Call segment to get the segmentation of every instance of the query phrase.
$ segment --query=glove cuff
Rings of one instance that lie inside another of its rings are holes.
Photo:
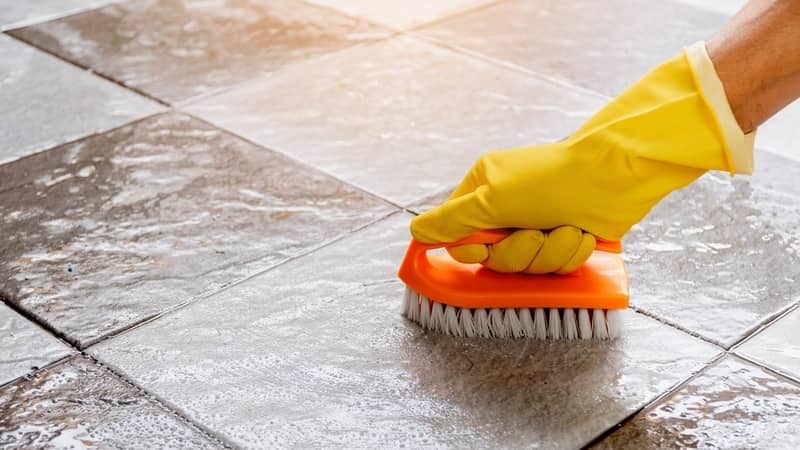
[[[754,149],[755,131],[748,134],[744,134],[737,122],[730,106],[722,83],[708,54],[705,43],[701,41],[687,47],[684,51],[692,70],[699,92],[713,113],[719,131],[723,138],[723,146],[730,174],[752,174],[754,166],[753,157]]]

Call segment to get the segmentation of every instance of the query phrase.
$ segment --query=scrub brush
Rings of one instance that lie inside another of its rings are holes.
[[[477,264],[464,264],[456,261],[447,254],[428,254],[429,250],[467,244],[492,244],[500,241],[511,233],[505,230],[488,230],[478,232],[457,242],[443,244],[423,244],[412,239],[398,273],[399,277],[407,286],[402,308],[403,315],[426,329],[448,335],[470,337],[561,339],[613,339],[621,333],[621,311],[628,307],[629,296],[628,280],[619,243],[599,241],[595,252],[577,271],[566,275],[540,275],[499,273]]]

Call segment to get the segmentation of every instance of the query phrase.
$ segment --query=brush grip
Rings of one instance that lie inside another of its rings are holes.
[[[417,242],[419,246],[426,250],[431,250],[441,248],[447,248],[473,244],[483,244],[488,245],[498,243],[516,231],[512,229],[491,229],[489,230],[482,230],[474,233],[460,240],[449,243],[441,243],[425,244]],[[622,253],[621,242],[617,241],[607,241],[596,238],[596,250],[612,253]]]

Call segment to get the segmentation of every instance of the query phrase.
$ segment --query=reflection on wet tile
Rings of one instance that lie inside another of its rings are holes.
[[[669,1],[654,2],[643,8],[640,3],[629,0],[612,0],[600,2],[589,0],[572,1],[546,0],[513,0],[498,3],[483,10],[447,21],[423,32],[428,36],[496,58],[512,62],[541,73],[610,95],[615,95],[657,64],[679,53],[682,47],[698,40],[709,38],[727,20],[724,16]]]
[[[334,244],[90,349],[96,355],[204,424],[243,447],[393,447],[403,442],[408,448],[433,447],[471,448],[522,447],[536,443],[543,448],[574,448],[588,441],[699,368],[717,353],[716,348],[634,312],[625,313],[626,336],[615,342],[554,343],[541,341],[460,339],[425,333],[398,314],[404,286],[396,279],[396,268],[407,244],[410,215],[402,214],[376,224]],[[262,416],[252,411],[270,411]]]
[[[172,113],[158,116],[0,167],[0,222],[5,233],[0,245],[0,292],[84,346],[101,336],[290,257],[387,214],[392,208],[380,201],[267,150],[255,146],[184,115]]]
[[[797,100],[761,126],[758,130],[756,141],[757,147],[766,149],[772,152],[777,153],[785,157],[800,162],[800,129],[797,125],[800,121],[800,100]]]
[[[176,449],[185,448],[200,449],[223,448],[220,444],[180,418],[143,395],[138,389],[128,384],[107,370],[85,358],[79,356],[40,372],[29,379],[22,379],[0,390],[0,447],[8,449],[55,448],[83,448]]]
[[[765,329],[742,345],[736,352],[758,362],[773,368],[781,372],[800,379],[800,309],[796,309]]]
[[[145,0],[116,4],[86,13],[16,31],[13,34],[55,53],[171,103],[242,81],[264,72],[276,69],[290,62],[334,50],[385,34],[362,22],[292,0],[279,0],[266,3],[249,0],[219,0],[207,1],[185,0]],[[259,99],[262,103],[268,101],[269,96]]]
[[[625,240],[626,257],[631,280],[631,302],[637,306],[726,346],[730,346],[763,322],[783,310],[798,299],[796,282],[800,281],[800,213],[796,206],[800,200],[800,187],[796,181],[800,176],[800,164],[765,152],[756,152],[756,175],[752,178],[738,177],[731,181],[728,174],[711,172],[686,189],[672,194],[659,204],[642,223],[634,227]]]
[[[30,1],[8,0],[0,0],[0,30],[9,29],[50,19],[56,16],[60,16],[99,6],[109,2],[100,0],[42,0]]]
[[[706,370],[660,404],[640,414],[593,448],[621,449],[672,448],[778,448],[792,449],[800,447],[800,386],[780,378],[760,368],[733,357],[727,357]]]
[[[102,79],[49,56],[7,36],[0,34],[0,123],[2,127],[0,134],[0,164],[96,132],[103,131],[158,111],[161,107],[156,104]]]
[[[404,205],[457,183],[479,154],[492,149],[551,141],[563,138],[601,105],[600,99],[573,92],[515,71],[496,67],[479,60],[409,38],[399,38],[373,45],[349,49],[324,60],[292,67],[248,83],[229,93],[204,100],[190,107],[190,111],[269,147],[282,151],[346,180]]]
[[[0,385],[6,383],[35,369],[46,365],[71,354],[72,350],[67,346],[36,325],[1,303],[0,305]]]
[[[352,16],[362,17],[374,22],[397,28],[408,28],[452,15],[472,8],[491,3],[497,0],[438,0],[434,1],[424,0],[384,0],[380,1],[370,0],[308,0],[314,3],[338,9]]]

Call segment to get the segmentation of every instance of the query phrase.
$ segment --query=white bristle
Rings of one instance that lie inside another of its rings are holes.
[[[444,328],[444,309],[441,303],[436,302],[432,302],[431,313],[430,320],[428,328],[435,331],[440,333],[444,333],[445,329]]]
[[[420,296],[420,301],[419,322],[422,327],[428,329],[430,321],[430,303],[426,296]]]
[[[592,333],[591,320],[589,312],[587,309],[580,309],[578,313],[578,326],[581,339],[592,339]]]
[[[457,308],[450,306],[446,306],[444,315],[445,321],[445,329],[447,334],[460,337],[462,334],[462,330],[459,324]]]
[[[622,329],[622,310],[613,309],[606,312],[606,316],[607,328],[609,333],[609,337],[613,339],[621,335]]]
[[[554,340],[558,340],[561,338],[562,330],[561,322],[558,308],[550,308],[550,311],[548,319],[548,330],[550,338]]]
[[[473,320],[472,313],[470,309],[466,308],[460,308],[459,313],[459,322],[464,336],[469,337],[475,337],[476,335]]]
[[[503,338],[509,335],[506,331],[503,321],[503,311],[497,308],[494,308],[489,311],[490,327],[491,333],[493,337]]]
[[[522,325],[517,314],[516,310],[512,308],[505,309],[504,323],[504,327],[506,330],[507,336],[517,338],[523,337],[523,332]]]
[[[475,328],[477,336],[484,337],[491,337],[488,312],[482,308],[476,310],[473,315]]]
[[[535,337],[534,327],[534,323],[533,318],[531,314],[531,310],[528,308],[523,308],[519,310],[519,319],[521,324],[522,330],[523,335],[527,337]]]
[[[541,340],[605,339],[613,339],[621,335],[623,325],[622,310],[555,308],[511,308],[473,309],[456,307],[433,301],[407,287],[403,297],[401,313],[410,320],[418,323],[424,328],[438,333],[460,337],[509,338],[518,338],[529,337]]]
[[[606,320],[604,312],[602,309],[594,309],[593,314],[593,327],[594,337],[601,340],[608,339],[608,332],[606,326]]]
[[[545,312],[544,308],[536,308],[534,312],[534,336],[538,339],[543,340],[547,339],[547,324]]]
[[[565,339],[569,340],[578,339],[578,327],[576,315],[575,310],[571,308],[564,309],[563,319],[563,323],[564,335]]]

